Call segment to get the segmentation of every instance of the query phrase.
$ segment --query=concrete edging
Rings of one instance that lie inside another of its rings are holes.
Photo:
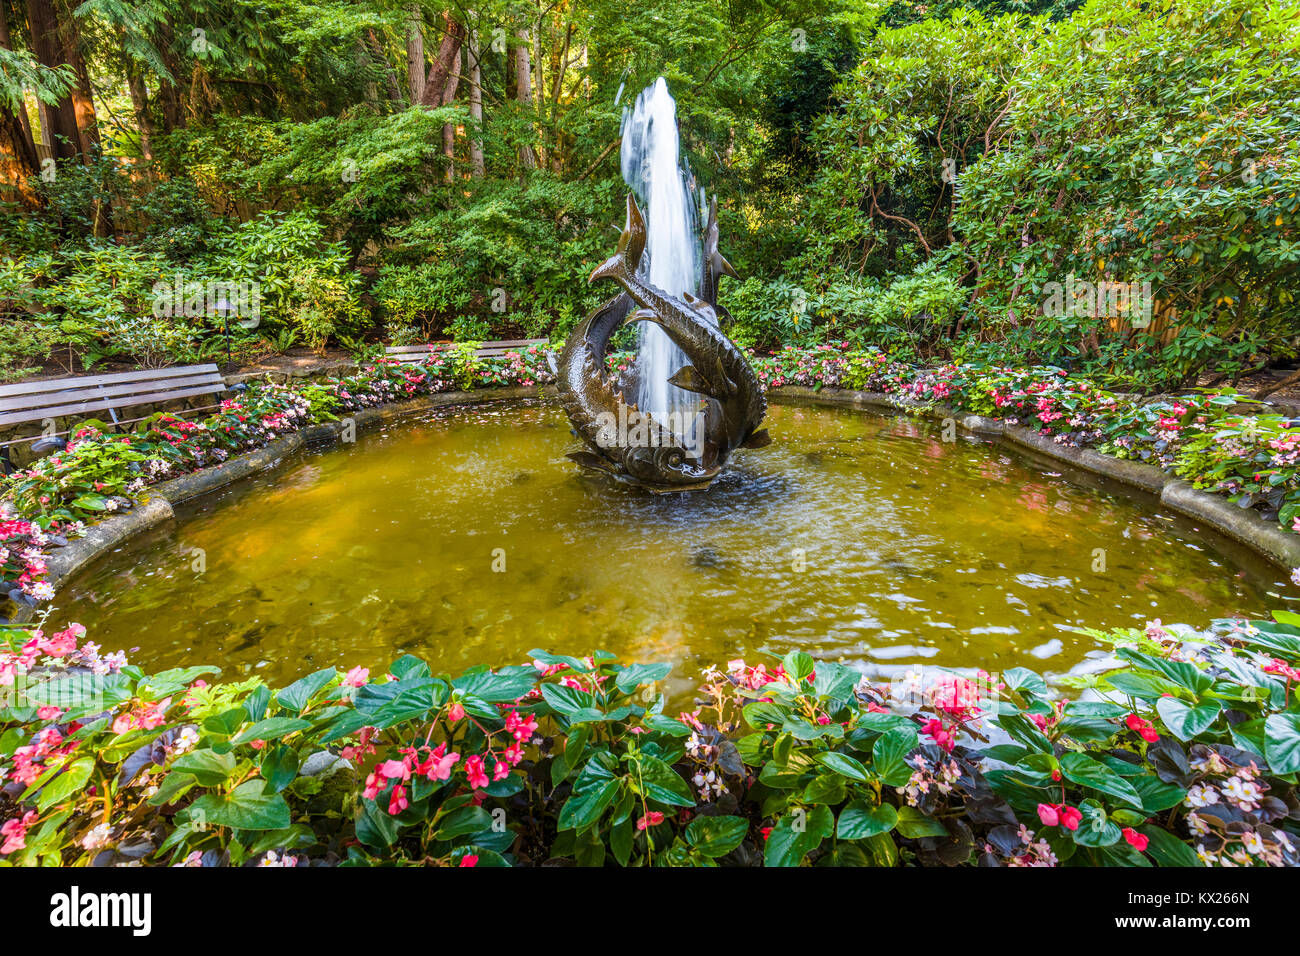
[[[1286,571],[1300,566],[1300,536],[1288,532],[1251,511],[1237,506],[1217,495],[1199,490],[1151,465],[1109,457],[1093,450],[1064,446],[1032,429],[976,415],[962,415],[947,407],[911,406],[932,421],[951,420],[964,431],[1029,450],[1158,496],[1163,504],[1255,550]],[[174,505],[211,492],[256,473],[275,467],[304,447],[341,442],[345,419],[308,427],[218,465],[157,484],[129,512],[88,527],[86,534],[48,555],[49,582],[55,586],[94,559],[129,538],[175,517]],[[434,408],[556,395],[555,387],[519,387],[440,393],[396,404],[359,410],[348,417],[360,431]],[[786,386],[768,393],[777,403],[810,403],[903,412],[910,409],[882,393]],[[19,608],[13,619],[20,623],[35,617],[35,609]]]

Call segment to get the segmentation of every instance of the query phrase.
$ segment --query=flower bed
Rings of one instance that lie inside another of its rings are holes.
[[[621,664],[606,654],[580,658],[534,651],[530,663],[438,676],[416,657],[402,657],[374,681],[365,670],[322,669],[276,691],[258,679],[208,684],[216,668],[189,667],[148,675],[118,655],[103,655],[77,625],[56,634],[0,628],[0,865],[537,865],[567,861],[580,865],[1225,865],[1297,865],[1300,822],[1296,785],[1300,764],[1300,616],[1278,611],[1274,621],[1220,621],[1204,631],[1159,628],[1105,634],[1122,665],[1103,675],[1071,680],[1079,696],[1066,700],[1031,671],[911,674],[901,685],[872,685],[851,669],[798,652],[761,665],[736,660],[705,674],[696,711],[670,716],[656,684],[669,674],[668,664]]]

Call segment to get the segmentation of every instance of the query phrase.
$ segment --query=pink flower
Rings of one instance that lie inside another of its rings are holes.
[[[474,867],[477,865],[479,858],[477,854],[467,854],[463,856],[458,864],[458,867]]]
[[[362,686],[367,682],[369,675],[369,669],[358,666],[348,671],[342,682],[342,686],[349,687],[358,688]]]
[[[516,766],[522,761],[524,754],[522,747],[518,742],[512,742],[504,751],[504,756],[511,766]]]
[[[21,819],[17,818],[10,819],[0,826],[0,835],[5,838],[3,843],[0,847],[0,855],[7,855],[21,849],[25,848],[25,835],[27,831],[33,824],[37,815],[37,811],[28,811]]]
[[[396,815],[406,809],[409,805],[406,796],[406,791],[405,787],[399,784],[393,788],[388,809],[389,815]]]
[[[513,709],[506,717],[505,728],[517,741],[524,741],[530,739],[538,727],[537,721],[530,715],[521,715]]]
[[[472,755],[466,759],[465,769],[470,786],[475,789],[481,789],[489,786],[489,779],[485,771],[482,757],[478,755]]]
[[[505,759],[497,759],[494,765],[493,772],[493,780],[497,781],[509,776],[511,766]]]
[[[1037,812],[1041,821],[1044,826],[1057,826],[1060,821],[1059,809],[1058,805],[1040,803],[1037,807]]]
[[[451,705],[448,711],[448,719],[454,723],[464,719],[466,712],[462,704],[458,701],[454,701]]]
[[[663,822],[664,818],[664,813],[657,811],[649,811],[646,815],[639,818],[637,824],[637,829],[641,831],[645,830],[649,827],[657,826]]]
[[[1076,808],[1065,806],[1060,809],[1060,822],[1062,826],[1071,831],[1077,830],[1082,817],[1081,811]]]
[[[429,758],[417,768],[416,772],[424,775],[430,780],[446,780],[450,778],[453,766],[460,758],[459,752],[445,753],[445,744],[441,744],[432,751]]]
[[[1144,852],[1147,848],[1149,842],[1149,838],[1130,827],[1131,828],[1124,828],[1122,832],[1125,840],[1139,852]]]
[[[44,706],[38,709],[37,714],[38,718],[42,720],[52,720],[57,719],[62,712],[61,709],[55,706]]]

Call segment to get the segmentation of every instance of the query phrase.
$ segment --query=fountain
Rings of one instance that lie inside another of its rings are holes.
[[[556,368],[561,401],[576,433],[588,447],[569,456],[580,464],[655,491],[692,490],[709,486],[736,447],[760,447],[768,442],[766,430],[759,430],[766,408],[763,390],[745,357],[720,328],[717,292],[721,275],[737,275],[717,250],[716,198],[710,206],[701,249],[691,197],[692,183],[683,167],[673,99],[662,76],[638,96],[623,121],[622,170],[630,189],[626,221],[615,256],[594,271],[590,281],[613,280],[624,289],[573,328]],[[611,336],[627,322],[640,323],[639,347],[634,367],[616,381],[607,373],[606,354]]]

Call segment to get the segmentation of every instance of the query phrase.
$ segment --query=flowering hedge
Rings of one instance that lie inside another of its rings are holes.
[[[532,662],[444,676],[413,656],[401,657],[381,677],[326,667],[276,691],[257,679],[208,684],[216,668],[184,667],[150,675],[95,646],[77,625],[57,633],[0,627],[0,865],[555,865],[972,865],[1297,865],[1300,834],[1300,701],[1300,616],[1279,612],[1272,621],[1219,621],[1205,631],[1159,627],[1101,635],[1115,646],[1117,669],[1084,679],[1078,699],[1063,698],[1031,671],[911,674],[899,685],[873,685],[854,670],[797,651],[764,665],[737,660],[705,673],[696,711],[669,716],[657,684],[669,674],[668,664],[621,664],[606,653],[582,658],[532,651]]]

